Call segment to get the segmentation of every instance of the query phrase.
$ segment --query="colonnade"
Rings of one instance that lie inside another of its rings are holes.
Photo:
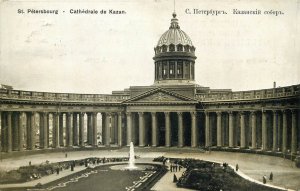
[[[98,112],[59,112],[61,113],[53,112],[38,112],[0,111],[1,121],[1,151],[9,152],[14,151],[33,150],[38,148],[42,149],[46,149],[50,147],[54,148],[65,147],[90,145],[95,146],[99,144],[98,139],[97,116]],[[100,113],[102,117],[102,141],[107,147],[111,144],[122,144],[122,112],[108,113]],[[87,119],[85,124],[85,114]],[[85,136],[87,140],[85,143]]]
[[[129,145],[131,141],[137,140],[136,145],[143,147],[148,145],[153,147],[160,146],[168,147],[173,146],[181,147],[186,146],[196,147],[201,146],[209,147],[213,146],[222,147],[235,147],[267,150],[296,153],[299,148],[299,135],[300,131],[299,122],[299,111],[291,109],[283,110],[263,110],[241,111],[225,111],[157,112],[58,112],[1,111],[1,150],[6,152],[28,150],[33,150],[37,148],[45,149],[50,147],[55,148],[62,147],[83,146],[88,145],[95,146],[99,145],[99,136],[102,135],[102,144],[106,146],[113,144],[120,146]],[[98,114],[101,113],[102,125],[102,133],[98,132]],[[174,136],[176,140],[176,145],[174,145]],[[186,134],[187,129],[191,134]],[[163,135],[163,143],[160,141]],[[203,134],[200,138],[199,133]],[[186,140],[190,141],[188,145]]]
[[[285,110],[237,111],[215,111],[205,112],[205,146],[208,147],[212,146],[223,147],[234,147],[258,149],[267,150],[286,152],[296,153],[299,148],[298,144],[300,131],[299,123],[300,123],[297,110],[289,109]],[[214,138],[213,129],[214,127],[216,130],[216,139]],[[216,119],[216,124],[213,123]]]

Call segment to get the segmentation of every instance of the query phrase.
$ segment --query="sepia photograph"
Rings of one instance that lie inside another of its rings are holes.
[[[300,190],[300,0],[99,0],[0,0],[0,191],[34,191],[43,190],[66,191],[134,191],[138,190],[161,191],[182,191],[186,190],[217,191],[275,191]]]

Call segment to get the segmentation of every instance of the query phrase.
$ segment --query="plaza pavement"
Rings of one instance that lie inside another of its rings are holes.
[[[268,184],[296,190],[300,190],[300,169],[295,167],[292,161],[283,158],[252,154],[242,153],[218,152],[208,152],[204,153],[193,150],[185,150],[175,149],[169,150],[157,148],[154,153],[153,149],[147,148],[137,148],[135,154],[141,157],[140,161],[147,158],[153,158],[161,156],[176,158],[193,158],[205,160],[216,161],[221,163],[226,162],[233,166],[237,165],[238,163],[240,171],[251,178],[261,182],[264,175],[268,177],[271,172],[274,174],[272,182],[268,181]],[[22,166],[28,165],[30,160],[32,165],[48,161],[50,162],[57,162],[67,160],[73,160],[91,157],[109,158],[110,157],[128,157],[128,148],[124,148],[117,150],[101,150],[77,151],[67,152],[67,159],[64,152],[40,154],[4,159],[0,162],[0,169],[5,171],[18,168]],[[173,173],[168,173],[152,188],[155,190],[175,190],[175,186],[173,182]],[[58,178],[57,175],[51,175],[38,180],[39,183],[40,181],[48,182],[53,181],[54,177]],[[62,177],[68,175],[73,172],[65,170],[59,176]],[[75,168],[75,173],[79,171],[81,167]],[[185,189],[176,189],[177,190],[187,190]],[[6,185],[0,185],[0,188],[4,186]]]

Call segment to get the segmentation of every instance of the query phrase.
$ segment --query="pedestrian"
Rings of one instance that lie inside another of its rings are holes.
[[[236,165],[236,171],[240,170],[239,169],[239,167],[237,163]]]
[[[269,178],[270,181],[274,180],[273,179],[273,173],[271,171]]]
[[[174,183],[177,182],[177,178],[175,174],[174,173],[173,180]]]
[[[178,164],[176,164],[175,167],[175,172],[177,172],[178,166]]]
[[[29,166],[31,166],[31,161],[29,161]]]
[[[56,171],[57,175],[59,175],[59,168],[57,166]]]
[[[174,165],[170,164],[170,169],[171,173],[173,170],[173,166]]]
[[[264,175],[263,178],[263,184],[266,184],[267,178],[266,180],[266,175]]]
[[[65,153],[65,157],[66,159],[68,155],[66,154],[68,153]]]
[[[181,169],[181,165],[179,165],[179,173]]]
[[[71,166],[71,171],[74,171],[74,167],[72,163]]]

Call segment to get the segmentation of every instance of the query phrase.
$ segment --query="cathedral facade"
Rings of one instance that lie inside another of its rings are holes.
[[[300,149],[300,84],[286,87],[246,91],[232,91],[228,89],[212,89],[195,84],[195,70],[196,64],[195,47],[187,34],[181,30],[175,13],[173,13],[169,29],[162,35],[154,49],[155,54],[153,58],[155,67],[153,85],[147,86],[133,86],[122,91],[114,91],[110,94],[78,94],[28,91],[8,89],[0,89],[1,139],[1,151],[6,152],[52,148],[59,148],[90,145],[95,147],[124,146],[129,145],[132,141],[136,146],[167,147],[208,147],[248,149],[295,154],[299,153]]]

